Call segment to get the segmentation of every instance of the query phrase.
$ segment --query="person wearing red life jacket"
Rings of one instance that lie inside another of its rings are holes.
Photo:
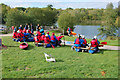
[[[14,30],[13,34],[13,38],[17,38],[18,35],[16,30]]]
[[[22,25],[20,25],[19,29],[20,33],[23,32],[22,27]]]
[[[97,36],[94,36],[94,40],[95,39],[97,43],[97,47],[95,48],[97,48],[97,52],[99,52],[100,51],[98,47],[99,47],[100,42],[98,41]]]
[[[41,41],[40,42],[44,43],[45,34],[44,33],[41,37]]]
[[[59,36],[57,37],[56,37],[58,41],[58,45],[61,46],[60,42],[61,44],[61,41],[62,43],[61,38],[65,36]]]
[[[78,37],[75,39],[74,44],[71,48],[73,51],[74,49],[74,47],[81,47],[81,38],[80,40],[81,36],[79,34]]]
[[[91,42],[91,47],[97,47],[97,43],[98,44],[96,40],[95,39],[94,37]]]
[[[51,40],[51,42],[56,44],[57,46],[58,41],[54,33],[52,33]]]
[[[38,38],[38,34],[36,34],[36,36],[34,38],[35,42],[39,43],[40,42]]]
[[[44,43],[50,43],[51,40],[49,38],[47,33],[44,38]]]
[[[87,39],[86,41],[84,34],[82,37],[83,41],[84,39],[83,46],[86,47],[87,45]]]
[[[17,36],[18,40],[16,41],[22,41],[23,39],[23,35],[24,37],[23,32],[22,34],[19,30],[17,31],[18,35]]]
[[[67,32],[69,36],[70,36],[72,29],[69,27],[68,26]]]
[[[50,34],[49,36],[49,32],[47,32],[49,39],[51,39]]]

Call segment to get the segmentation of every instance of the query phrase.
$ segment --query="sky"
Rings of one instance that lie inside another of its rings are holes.
[[[76,8],[106,8],[106,5],[111,2],[113,3],[114,7],[118,7],[118,4],[119,0],[0,0],[0,3],[3,3],[13,8],[14,7],[26,7],[24,8],[31,7],[38,7],[42,8],[47,6],[48,4],[52,4],[54,8],[60,9],[59,8],[65,9],[70,7],[75,9]]]

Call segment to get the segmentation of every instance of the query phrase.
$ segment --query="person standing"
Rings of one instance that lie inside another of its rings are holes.
[[[69,36],[70,36],[72,29],[69,27],[68,26],[67,32]]]
[[[39,23],[36,27],[36,31],[39,31],[40,30],[40,26]]]
[[[28,24],[27,22],[25,26],[26,28],[27,30],[28,28]]]
[[[31,28],[31,32],[34,33],[34,29],[32,28],[34,28],[32,23],[31,25],[30,23]]]

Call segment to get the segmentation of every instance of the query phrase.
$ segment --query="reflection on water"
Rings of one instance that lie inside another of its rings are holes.
[[[95,36],[97,36],[98,32],[99,33],[97,29],[101,27],[98,25],[93,26],[95,25],[75,25],[77,26],[73,26],[75,27],[74,32],[77,33],[78,36],[78,34],[85,35],[86,38],[91,39]],[[99,39],[100,37],[101,36],[96,37]],[[105,39],[105,37],[101,38],[104,39]]]

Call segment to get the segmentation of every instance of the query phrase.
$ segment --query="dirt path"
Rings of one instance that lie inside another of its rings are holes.
[[[8,34],[0,34],[0,37],[5,36],[12,36],[12,33]]]

